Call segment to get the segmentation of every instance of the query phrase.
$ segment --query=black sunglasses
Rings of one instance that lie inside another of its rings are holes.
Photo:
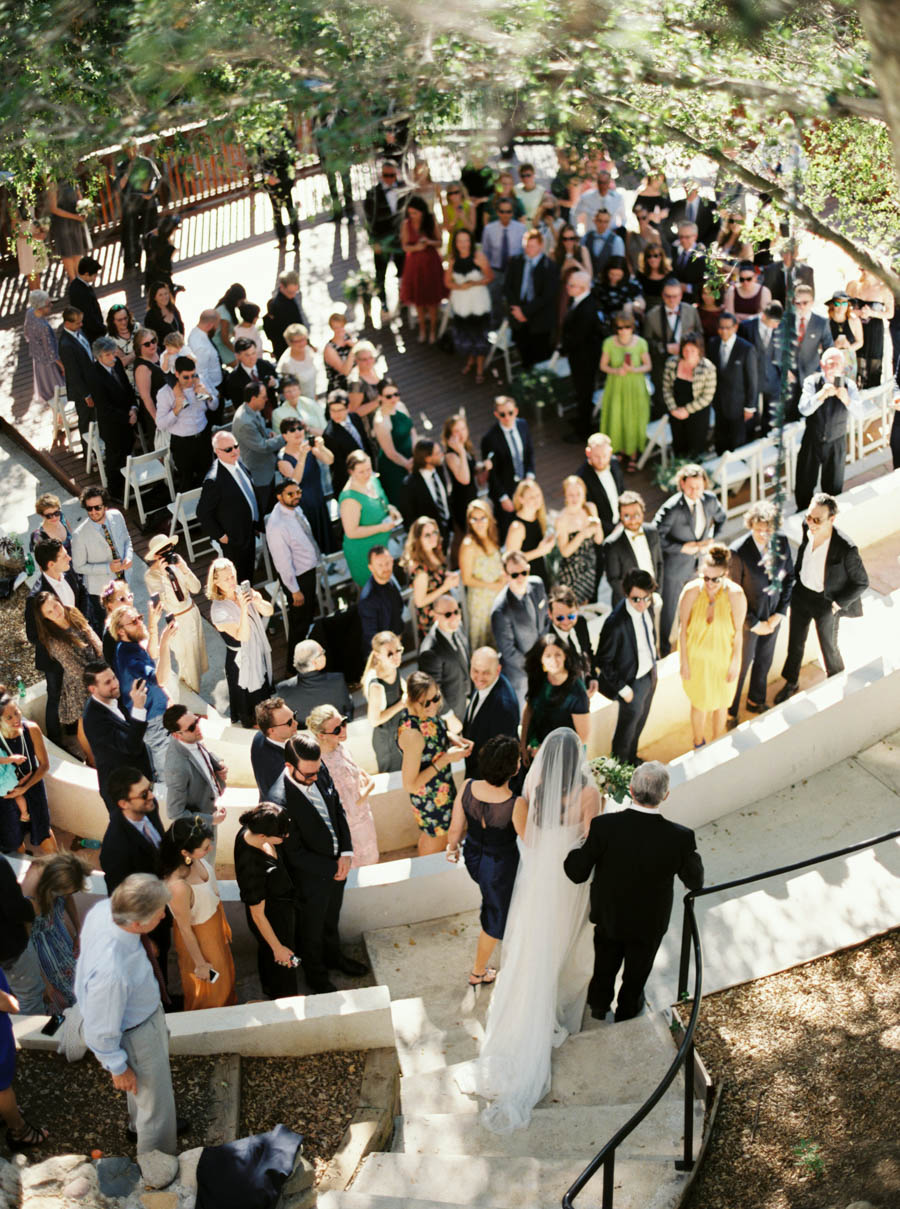
[[[435,696],[425,699],[424,699],[422,704],[426,707],[429,707],[436,704],[440,702],[441,698],[440,691]]]
[[[61,517],[61,512],[60,508],[55,510],[46,512],[43,515],[45,519],[57,519]]]
[[[509,572],[509,578],[512,579],[526,578],[529,573],[527,570],[516,572]]]
[[[220,445],[218,448],[220,452],[232,452],[240,447],[236,444],[225,447]]]

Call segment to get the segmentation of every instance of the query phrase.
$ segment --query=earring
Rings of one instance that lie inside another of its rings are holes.
[[[185,862],[184,862],[186,866],[191,866],[193,862],[192,863],[192,859],[189,855],[185,857]]]

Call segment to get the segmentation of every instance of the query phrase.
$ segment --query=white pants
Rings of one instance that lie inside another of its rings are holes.
[[[161,1003],[151,1016],[141,1024],[123,1034],[121,1043],[137,1081],[137,1094],[126,1094],[130,1123],[137,1131],[137,1155],[145,1154],[155,1149],[173,1156],[177,1154],[175,1105],[169,1064],[168,1035],[163,1008]]]

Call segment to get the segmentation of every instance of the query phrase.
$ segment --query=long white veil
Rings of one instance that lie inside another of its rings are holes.
[[[501,1134],[528,1124],[533,1106],[550,1090],[551,1048],[560,1045],[570,1033],[579,1031],[593,962],[591,936],[587,921],[589,882],[576,887],[565,875],[562,861],[584,834],[583,812],[586,786],[594,785],[580,740],[572,730],[560,727],[544,739],[525,781],[524,795],[528,804],[526,831],[503,944],[502,967],[493,991],[480,1058],[459,1068],[455,1078],[461,1090],[493,1101],[480,1115],[484,1126]]]

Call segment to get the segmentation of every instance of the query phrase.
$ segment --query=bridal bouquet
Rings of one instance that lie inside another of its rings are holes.
[[[377,292],[377,285],[373,276],[366,272],[359,270],[348,275],[343,284],[342,291],[345,299],[349,302],[371,300]]]
[[[75,207],[76,213],[87,221],[93,218],[95,210],[94,201],[84,198],[77,201]]]
[[[635,770],[633,765],[622,762],[611,756],[594,758],[589,764],[594,778],[595,784],[599,792],[613,798],[617,803],[621,804],[628,794],[631,778]]]

